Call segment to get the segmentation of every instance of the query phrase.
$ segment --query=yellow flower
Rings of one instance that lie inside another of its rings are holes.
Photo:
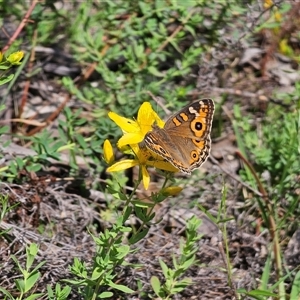
[[[123,170],[139,165],[141,168],[141,173],[144,186],[147,191],[150,181],[150,176],[148,172],[146,167],[149,166],[155,167],[164,170],[172,172],[177,172],[178,170],[169,163],[162,160],[159,156],[153,157],[151,153],[145,148],[141,148],[136,144],[132,144],[131,147],[135,155],[136,159],[126,159],[118,162],[114,164],[107,169],[108,172],[114,172]]]
[[[136,121],[123,117],[122,117],[117,114],[113,112],[109,112],[109,116],[123,131],[124,135],[119,139],[118,143],[118,147],[120,148],[126,145],[137,144],[143,141],[145,134],[150,131],[154,122],[156,122],[158,126],[163,127],[164,123],[152,108],[150,102],[144,102],[141,106],[138,112],[137,120]]]
[[[275,21],[280,22],[282,21],[282,16],[280,12],[279,11],[275,11],[274,15]]]
[[[273,5],[273,1],[271,0],[265,0],[264,3],[264,8],[267,9],[269,8]]]
[[[20,64],[20,60],[24,57],[24,52],[20,51],[18,51],[13,53],[8,56],[7,61],[11,63],[13,65],[18,65]]]
[[[4,53],[0,52],[0,64],[2,62],[3,58],[3,54]]]
[[[145,189],[148,189],[150,181],[150,176],[147,170],[148,165],[156,168],[171,172],[178,172],[178,169],[158,155],[149,150],[144,146],[140,146],[140,143],[144,140],[145,134],[152,129],[152,126],[155,122],[159,127],[163,127],[164,123],[152,108],[150,102],[144,102],[139,109],[137,119],[133,120],[121,116],[111,111],[108,116],[123,130],[123,135],[119,140],[117,145],[122,152],[128,154],[132,154],[136,157],[133,159],[126,159],[115,163],[107,169],[108,172],[112,172],[124,170],[138,165],[141,169],[141,175]],[[108,146],[103,145],[107,150],[103,152],[108,154]],[[106,161],[109,159],[105,156]]]
[[[182,188],[178,186],[169,186],[171,187],[164,188],[162,191],[163,195],[168,196],[176,196],[181,192],[183,188]]]
[[[111,164],[113,163],[115,159],[112,146],[109,140],[105,140],[103,147],[104,159],[105,160],[107,164]]]
[[[279,48],[280,52],[288,56],[294,55],[293,54],[293,50],[288,44],[288,40],[286,39],[282,39],[279,44]]]

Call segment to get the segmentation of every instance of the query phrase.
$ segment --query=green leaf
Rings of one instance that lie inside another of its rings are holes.
[[[195,255],[191,255],[193,256],[189,259],[185,260],[186,261],[182,264],[182,268],[185,270],[187,270],[195,261],[195,257],[196,259]]]
[[[150,280],[151,285],[156,295],[160,297],[161,295],[161,284],[158,277],[156,276],[152,276]]]
[[[191,26],[186,24],[184,27],[189,33],[192,33],[190,34],[194,37],[196,37],[195,28]]]
[[[20,292],[24,293],[25,291],[25,284],[24,280],[20,279],[16,279],[16,280],[15,282],[17,287]]]
[[[9,130],[9,126],[5,125],[6,126],[1,126],[0,129],[0,136],[3,134],[7,133]]]
[[[165,264],[163,260],[159,259],[159,262],[163,272],[165,278],[168,278],[169,273],[169,269],[167,265]]]
[[[16,157],[15,161],[19,169],[22,169],[24,166],[24,162],[20,157]]]
[[[97,296],[101,299],[109,298],[113,296],[114,294],[111,292],[103,292]]]
[[[290,295],[290,299],[299,299],[300,295],[300,271],[298,271],[294,279],[292,286],[291,294]]]
[[[127,206],[123,215],[122,223],[123,222],[124,224],[126,220],[127,221],[132,212],[132,207],[128,206]]]
[[[36,272],[32,274],[29,274],[31,275],[27,278],[25,288],[25,293],[29,291],[36,283],[40,277],[40,272]]]
[[[0,63],[0,70],[4,70],[4,71],[9,69],[10,67],[11,69],[11,65],[7,65],[9,64],[7,62],[4,62]]]
[[[112,282],[111,283],[110,281],[108,285],[113,288],[116,289],[117,289],[125,293],[134,293],[135,291],[127,287],[128,286],[120,285],[116,284]]]
[[[121,245],[123,246],[119,246],[117,249],[118,253],[116,256],[117,259],[121,259],[125,257],[129,254],[130,250],[130,247],[127,245]]]
[[[185,287],[193,283],[192,279],[190,278],[183,278],[180,282],[179,281],[177,285],[180,286],[185,286]]]
[[[29,247],[26,247],[26,253],[27,257],[26,264],[26,269],[29,270],[32,265],[33,262],[38,252],[38,248],[36,244],[35,243],[31,243]]]
[[[32,172],[37,172],[41,170],[42,166],[41,164],[37,163],[35,164],[27,165],[26,168],[27,171]]]
[[[262,275],[261,278],[261,283],[259,287],[260,290],[266,290],[268,287],[268,285],[272,268],[272,260],[271,255],[268,255],[267,260],[265,262]]]
[[[177,294],[183,291],[186,287],[187,286],[180,287],[176,285],[177,286],[175,286],[172,288],[171,289],[172,294]]]
[[[141,200],[133,200],[132,203],[136,206],[140,208],[151,208],[155,205],[152,203],[147,203]]]
[[[67,298],[71,291],[71,287],[69,286],[65,286],[62,291],[60,291],[59,295],[59,299],[67,299]]]
[[[250,296],[263,296],[272,297],[276,297],[279,295],[269,292],[270,291],[260,290],[253,290],[249,292],[248,292],[244,289],[237,289],[237,292],[241,294],[244,294]]]
[[[51,284],[47,284],[47,294],[50,300],[54,300],[55,298],[54,297],[54,293],[50,285]]]
[[[11,75],[5,76],[0,78],[0,85],[2,85],[10,81],[14,78],[15,75],[13,74],[9,74]]]
[[[141,10],[143,15],[148,15],[146,14],[151,13],[152,8],[151,5],[148,5],[150,4],[142,1],[139,1],[137,2]]]
[[[41,297],[45,294],[42,293],[38,293],[40,294],[33,294],[26,298],[26,300],[31,300],[40,299],[40,297]]]
[[[144,209],[136,206],[134,207],[135,211],[135,212],[137,216],[141,221],[145,221],[145,215],[146,209]]]
[[[77,133],[76,138],[82,149],[84,149],[88,148],[88,146],[83,137],[81,136],[83,135],[78,134]]]
[[[46,262],[47,261],[43,261],[41,262],[36,266],[35,267],[31,272],[32,273],[36,272],[36,271],[42,267]]]
[[[22,266],[20,265],[18,260],[17,259],[14,255],[11,255],[11,257],[17,265],[20,271],[22,272],[23,270]]]
[[[99,268],[100,267],[95,267],[93,271],[91,276],[91,280],[95,281],[99,279],[103,273],[104,271]]]
[[[132,228],[128,227],[125,227],[123,226],[119,228],[119,231],[124,233],[128,233],[132,231]]]
[[[18,171],[17,170],[17,169],[15,164],[12,160],[9,165],[9,171],[15,176],[16,176]]]
[[[157,77],[161,77],[161,78],[165,77],[165,74],[159,71],[158,70],[158,69],[153,66],[149,66],[148,68],[148,72]]]
[[[8,292],[8,291],[1,287],[0,288],[0,292],[1,292],[7,297],[12,300],[16,299]]]
[[[133,235],[130,239],[129,242],[132,244],[136,243],[142,239],[148,234],[149,228],[144,228],[142,231],[137,234]]]

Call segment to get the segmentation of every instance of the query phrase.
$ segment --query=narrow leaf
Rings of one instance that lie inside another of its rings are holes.
[[[152,276],[150,282],[152,287],[154,291],[157,296],[160,296],[161,286],[159,279],[157,276]]]
[[[14,74],[10,74],[9,76],[5,76],[1,78],[0,79],[0,85],[2,85],[10,81],[14,78]]]
[[[110,282],[108,285],[115,289],[117,289],[125,293],[133,293],[136,292],[126,286],[113,283],[114,282]]]
[[[26,298],[26,300],[32,300],[39,299],[45,294],[42,293],[38,293],[40,294],[33,294]]]
[[[105,292],[101,293],[98,297],[101,299],[110,298],[114,295],[113,294],[112,292]]]
[[[148,228],[144,228],[141,232],[137,234],[132,236],[129,241],[132,244],[136,243],[142,239],[146,236],[149,230]]]
[[[34,273],[32,273],[26,281],[25,290],[25,292],[27,292],[35,285],[38,280],[40,276],[40,273],[38,272]]]
[[[290,299],[299,299],[300,295],[300,271],[298,271],[294,279],[291,292]]]

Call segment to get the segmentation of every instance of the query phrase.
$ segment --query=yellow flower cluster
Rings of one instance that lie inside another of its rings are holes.
[[[279,12],[277,7],[274,4],[273,0],[265,0],[264,3],[264,8],[267,9],[272,8],[274,5],[274,12],[273,10],[274,17],[276,22],[281,22],[282,20],[282,16],[280,12]]]
[[[0,63],[1,65],[9,63],[9,65],[20,65],[22,60],[24,56],[24,52],[22,51],[18,51],[11,54],[7,57],[5,57],[3,53],[0,50]]]
[[[105,161],[111,166],[106,170],[109,172],[121,171],[136,166],[140,166],[142,178],[145,189],[148,189],[150,181],[150,176],[147,170],[148,165],[156,168],[172,172],[177,172],[178,170],[169,163],[165,161],[159,156],[155,154],[145,147],[143,141],[146,134],[148,132],[152,129],[152,125],[155,123],[162,128],[164,123],[153,109],[149,102],[144,102],[141,106],[138,112],[137,120],[132,120],[121,116],[111,111],[108,116],[123,130],[123,135],[119,140],[117,145],[120,150],[125,153],[130,153],[134,155],[134,159],[127,159],[114,163],[115,159],[114,160],[113,148],[109,140],[105,140],[103,149]]]
[[[24,52],[22,51],[19,51],[15,52],[11,54],[7,57],[7,61],[13,65],[17,65],[21,64],[21,60],[24,56]]]

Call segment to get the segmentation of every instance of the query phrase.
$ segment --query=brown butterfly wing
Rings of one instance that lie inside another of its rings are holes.
[[[145,145],[146,143],[147,148],[156,153],[172,164],[174,166],[186,174],[190,174],[189,164],[184,162],[187,162],[188,160],[183,149],[179,146],[183,143],[177,143],[172,139],[170,137],[167,132],[163,129],[158,127],[159,126],[154,126],[152,131],[147,133],[144,139]]]
[[[161,156],[183,172],[189,174],[190,174],[192,170],[200,167],[209,155],[211,145],[210,134],[214,110],[214,102],[210,99],[203,99],[194,102],[186,106],[168,119],[163,129],[153,125],[153,129],[151,132],[147,133],[144,140],[147,147],[154,152]]]

